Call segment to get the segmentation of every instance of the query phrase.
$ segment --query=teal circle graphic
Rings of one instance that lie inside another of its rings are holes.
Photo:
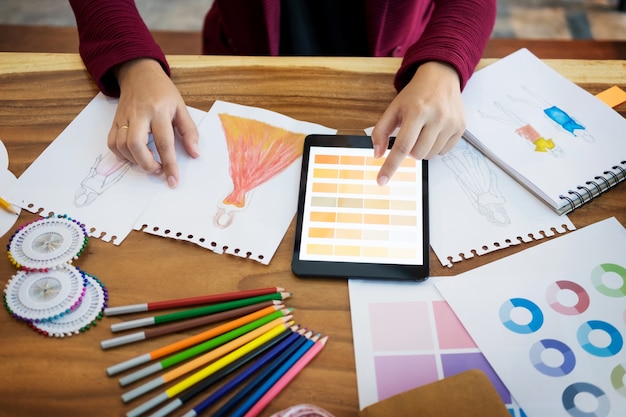
[[[585,382],[579,382],[569,385],[564,391],[562,395],[562,403],[566,411],[573,417],[604,417],[608,416],[611,409],[610,400],[602,390],[596,386]],[[595,397],[598,403],[595,411],[589,412],[581,410],[575,403],[575,397],[581,393],[588,393]]]
[[[569,374],[574,369],[576,362],[575,356],[572,350],[564,343],[560,341],[552,339],[543,339],[532,345],[530,349],[530,360],[533,366],[540,372],[548,376],[559,377]],[[563,358],[562,364],[556,367],[550,366],[544,363],[541,356],[543,352],[548,349],[554,349],[560,352]]]
[[[591,320],[582,324],[577,331],[577,339],[583,349],[594,356],[605,357],[615,356],[623,347],[623,339],[619,331],[612,325],[606,322],[598,320]],[[600,330],[605,332],[610,336],[611,341],[607,347],[600,347],[595,345],[590,341],[589,336],[593,330]]]
[[[604,295],[617,298],[626,296],[626,268],[616,264],[610,263],[603,263],[594,268],[591,273],[591,279],[592,283],[597,290]],[[611,288],[605,285],[602,280],[603,277],[606,272],[612,272],[618,274],[622,280],[622,285],[618,288]]]
[[[542,312],[538,306],[530,300],[522,298],[511,298],[503,303],[499,311],[499,316],[501,321],[504,326],[515,333],[528,334],[535,332],[543,325],[544,317]],[[513,321],[511,314],[515,308],[521,308],[525,309],[531,313],[532,318],[530,322],[526,324],[519,324]]]
[[[626,389],[624,379],[626,375],[626,363],[622,363],[617,365],[611,372],[611,381],[612,385],[615,389],[621,396],[626,397]]]

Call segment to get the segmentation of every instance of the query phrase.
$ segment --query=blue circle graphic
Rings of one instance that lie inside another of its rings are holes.
[[[576,362],[575,356],[572,350],[564,343],[560,341],[552,339],[543,339],[532,345],[530,349],[530,360],[533,366],[540,372],[548,376],[559,377],[569,374],[574,369]],[[546,365],[542,359],[542,353],[548,349],[554,349],[560,352],[563,358],[562,364],[556,367]]]
[[[511,298],[502,304],[499,311],[499,316],[502,323],[505,327],[514,332],[522,334],[527,334],[535,332],[543,325],[544,318],[543,314],[538,306],[530,300],[522,298]],[[511,317],[511,313],[516,308],[523,308],[530,312],[532,317],[530,322],[526,324],[519,324],[513,321]]]
[[[606,322],[598,320],[591,320],[582,324],[577,331],[577,339],[583,349],[593,355],[601,357],[607,357],[615,355],[623,348],[623,339],[619,331],[612,325]],[[590,341],[589,336],[593,330],[600,330],[606,332],[610,337],[611,341],[607,347],[600,347],[595,345]]]
[[[568,374],[573,371],[576,364],[576,357],[570,348],[564,343],[560,341],[552,339],[544,339],[537,342],[530,347],[530,361],[536,369],[543,374],[549,376],[563,376]],[[563,361],[560,365],[555,367],[546,365],[540,355],[547,349],[555,349],[559,351],[563,357]]]
[[[566,411],[573,417],[604,417],[608,416],[611,408],[609,399],[601,389],[594,385],[583,382],[579,382],[569,385],[564,391],[562,395],[562,403]],[[581,393],[588,393],[595,397],[597,401],[597,408],[592,412],[583,411],[575,405],[575,397]]]

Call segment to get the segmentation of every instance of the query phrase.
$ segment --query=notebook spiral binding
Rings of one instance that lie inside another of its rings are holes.
[[[622,160],[619,164],[612,167],[611,170],[604,171],[602,175],[594,177],[594,180],[586,181],[585,186],[581,185],[577,186],[577,190],[569,190],[567,195],[559,195],[560,198],[567,201],[567,205],[563,209],[563,215],[576,209],[589,202],[626,179],[626,160]]]

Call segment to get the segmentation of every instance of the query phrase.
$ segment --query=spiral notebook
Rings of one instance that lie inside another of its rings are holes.
[[[463,95],[467,116],[467,127],[464,137],[515,179],[560,214],[568,213],[606,192],[626,178],[626,119],[599,99],[570,81],[525,49],[521,49],[476,72],[466,86]]]

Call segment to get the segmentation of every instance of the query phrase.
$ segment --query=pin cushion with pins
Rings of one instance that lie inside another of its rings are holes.
[[[83,271],[71,264],[85,251],[88,240],[88,234],[84,224],[66,215],[52,215],[23,225],[12,236],[7,247],[9,260],[19,270],[6,284],[4,292],[4,306],[13,317],[28,324],[31,328],[44,335],[62,337],[83,332],[98,322],[102,317],[108,302],[108,290],[98,278]]]

